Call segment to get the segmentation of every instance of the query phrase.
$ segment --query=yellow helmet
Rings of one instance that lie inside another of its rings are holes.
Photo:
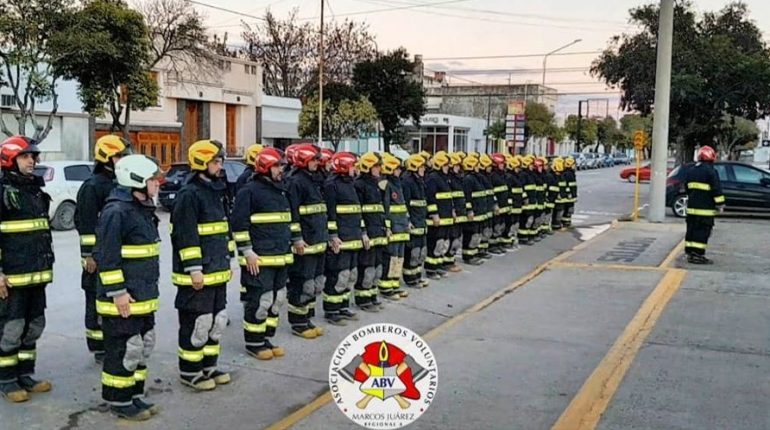
[[[191,145],[188,150],[188,161],[192,170],[196,170],[203,171],[207,169],[207,164],[211,161],[218,157],[224,158],[225,154],[222,143],[216,140],[200,140]]]
[[[446,152],[447,151],[437,151],[431,159],[431,166],[435,169],[439,169],[449,164],[450,162],[450,158]]]
[[[257,155],[264,149],[264,146],[260,144],[251,144],[246,150],[244,154],[244,160],[248,166],[253,166],[256,160]]]
[[[360,157],[357,163],[358,170],[365,173],[369,173],[373,167],[377,166],[382,164],[382,159],[377,153],[373,152],[367,152]]]
[[[418,171],[420,167],[424,166],[426,162],[425,158],[419,154],[413,154],[404,161],[404,165],[407,171],[411,171],[414,172]]]
[[[462,165],[462,162],[466,155],[464,152],[460,151],[456,152],[453,152],[449,154],[450,161],[450,165],[453,166],[458,166]]]
[[[507,154],[506,157],[506,165],[508,169],[512,170],[516,168],[520,167],[520,161],[518,156]]]
[[[574,167],[575,163],[575,159],[571,156],[570,156],[565,159],[564,164],[565,168],[570,168]]]
[[[532,165],[534,162],[535,158],[533,155],[529,154],[522,157],[521,162],[524,167],[528,167]]]
[[[482,154],[479,159],[480,164],[482,168],[486,168],[491,166],[493,165],[493,161],[491,157],[487,154]]]
[[[382,156],[382,173],[389,175],[394,173],[397,168],[401,167],[401,161],[396,157],[389,153],[386,152],[381,154]]]
[[[474,157],[478,159],[480,156],[481,155],[477,152],[473,151],[474,152],[470,152],[466,155],[469,156]]]
[[[94,149],[94,160],[101,163],[108,163],[112,157],[117,155],[122,156],[130,155],[132,154],[130,141],[115,135],[106,135],[101,137],[96,141]]]
[[[552,167],[555,172],[563,172],[564,170],[565,164],[565,160],[560,157],[556,157],[552,162]]]
[[[472,171],[476,169],[478,167],[479,163],[479,159],[472,155],[468,155],[470,156],[465,157],[462,162],[463,169],[467,171]]]
[[[430,160],[431,156],[432,155],[428,152],[424,150],[421,150],[417,155],[421,156],[427,163]]]

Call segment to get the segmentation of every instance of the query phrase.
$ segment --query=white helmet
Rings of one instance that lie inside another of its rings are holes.
[[[160,172],[159,165],[153,158],[140,154],[126,156],[120,159],[115,167],[115,174],[119,185],[136,189],[144,189],[148,180],[158,176]]]

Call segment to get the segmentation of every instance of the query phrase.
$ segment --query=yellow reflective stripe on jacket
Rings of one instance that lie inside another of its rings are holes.
[[[479,198],[487,196],[486,191],[475,191],[471,193],[471,197],[474,198]]]
[[[218,285],[226,283],[231,279],[231,272],[228,268],[228,270],[204,274],[203,276],[204,280],[204,285]],[[193,284],[191,275],[184,273],[172,273],[172,282],[176,285],[191,286]]]
[[[407,213],[407,206],[405,205],[392,205],[394,206],[390,206],[390,213],[393,214],[398,214]]]
[[[452,193],[451,191],[449,192],[440,192],[435,194],[435,198],[438,200],[441,200],[452,199]]]
[[[202,236],[229,233],[229,224],[225,221],[218,221],[214,222],[198,224],[197,227],[198,234]]]
[[[336,208],[336,213],[339,214],[357,214],[362,212],[362,207],[359,205],[337,205]]]
[[[573,187],[573,186],[577,186],[577,182],[576,181],[572,181],[568,183],[568,186]]]
[[[468,202],[465,204],[465,208],[468,209],[472,209],[472,203]]]
[[[548,190],[551,191],[555,192],[559,192],[560,190],[561,189],[557,186],[552,186],[554,185],[550,186],[549,186]]]
[[[121,389],[125,388],[129,388],[135,386],[136,382],[133,375],[128,377],[112,375],[102,371],[101,377],[101,381],[102,385],[109,387]]]
[[[716,210],[710,209],[701,209],[689,208],[688,206],[687,211],[686,210],[687,215],[704,216],[706,216],[711,217],[716,216],[717,212]]]
[[[387,237],[377,237],[375,238],[371,238],[370,241],[370,245],[372,246],[376,246],[387,245],[388,241]]]
[[[198,245],[193,247],[189,247],[181,249],[179,253],[181,261],[185,261],[193,259],[198,259],[202,258],[202,249]]]
[[[502,185],[500,186],[494,187],[493,191],[494,193],[498,193],[507,191],[508,186]]]
[[[250,239],[250,235],[248,231],[241,231],[237,232],[234,232],[233,235],[234,240],[238,242],[242,242],[249,241]]]
[[[182,360],[195,363],[202,361],[204,358],[204,354],[203,350],[197,351],[193,351],[185,350],[181,348],[178,348],[178,355]]]
[[[707,244],[698,242],[687,241],[685,244],[686,247],[701,249],[707,249]]]
[[[711,185],[707,183],[697,182],[688,182],[687,184],[687,188],[690,189],[695,189],[705,191],[710,191],[711,189]]]
[[[393,233],[389,238],[389,242],[398,242],[409,241],[410,237],[409,233],[403,232],[405,233]]]
[[[265,333],[267,328],[267,324],[266,322],[258,324],[251,323],[244,321],[243,322],[243,327],[245,331],[253,333]]]
[[[16,366],[18,363],[18,357],[15,353],[14,355],[6,356],[0,356],[0,368]]]
[[[327,243],[325,242],[306,246],[304,250],[304,254],[307,255],[319,254],[325,252],[327,248]]]
[[[288,265],[294,263],[294,258],[293,254],[287,254],[283,255],[263,256],[258,256],[258,265],[268,267],[280,267]],[[246,258],[241,255],[238,259],[239,265],[246,266]]]
[[[137,381],[144,381],[147,379],[148,373],[148,369],[140,369],[142,370],[137,369],[134,373],[133,378]]]
[[[87,246],[94,246],[96,243],[96,236],[92,234],[93,235],[81,235],[80,238],[80,245]]]
[[[327,221],[327,229],[330,230],[337,230],[338,228],[337,222],[335,221]]]
[[[259,224],[282,223],[287,223],[291,222],[291,212],[271,212],[269,213],[255,213],[250,216],[250,222],[253,224]]]
[[[125,282],[123,271],[120,269],[109,271],[99,273],[100,279],[103,285],[112,285],[121,283]]]
[[[363,213],[379,213],[384,212],[384,206],[381,204],[369,204],[365,205],[362,205],[361,208]]]
[[[48,218],[38,218],[36,219],[32,219],[0,222],[0,232],[5,233],[22,233],[49,229]]]
[[[410,234],[412,235],[419,236],[426,234],[426,229],[424,228],[414,228],[410,230]]]
[[[301,224],[299,223],[291,223],[290,226],[290,231],[295,233],[297,232],[301,232]]]
[[[522,194],[524,191],[524,189],[520,187],[513,187],[515,188],[511,188],[511,193],[516,194]]]
[[[528,184],[524,186],[524,190],[528,191],[532,191],[537,189],[537,186],[534,184]]]
[[[131,315],[146,315],[158,310],[159,303],[159,299],[152,299],[144,301],[129,303]],[[109,316],[120,316],[118,309],[112,301],[104,301],[96,300],[96,309],[98,314]]]
[[[721,195],[714,197],[714,200],[716,204],[721,204],[725,203],[725,199],[724,195]]]
[[[489,190],[485,190],[485,196],[494,196],[495,193],[493,189],[487,189]]]
[[[229,240],[228,243],[228,251],[230,252],[234,252],[236,249],[236,244],[234,240]]]
[[[327,208],[325,203],[318,203],[316,204],[299,206],[299,211],[300,215],[309,215],[323,213],[327,212]]]
[[[12,288],[51,282],[53,274],[52,270],[43,271],[19,274],[7,274],[6,279]]]
[[[215,345],[205,345],[203,348],[203,352],[204,356],[216,356],[220,355],[221,350],[221,346],[222,345],[219,344]]]
[[[453,198],[464,198],[464,193],[465,192],[457,190],[459,191],[454,191],[451,193]]]
[[[18,353],[18,360],[21,361],[32,361],[36,359],[37,355],[35,350],[20,350]]]
[[[503,214],[510,213],[511,208],[508,206],[506,206],[499,209],[499,213]]]
[[[160,254],[160,243],[151,243],[153,244],[135,245],[123,245],[121,248],[121,254],[122,258],[130,259],[141,258],[147,258],[157,256]]]
[[[426,207],[427,205],[427,201],[425,200],[410,200],[409,205],[413,207]]]
[[[90,339],[99,340],[103,340],[104,336],[103,331],[99,330],[96,330],[86,329],[86,337]]]
[[[352,240],[350,241],[345,241],[341,242],[340,247],[341,250],[358,250],[363,248],[363,242],[360,240]]]
[[[468,222],[468,217],[466,216],[457,216],[455,220],[455,223],[463,223]]]
[[[438,207],[437,204],[431,204],[427,206],[427,211],[430,212],[436,212],[438,211]]]
[[[439,221],[439,226],[443,226],[452,225],[454,224],[454,219],[452,218],[440,218]],[[432,226],[432,220],[430,225]]]

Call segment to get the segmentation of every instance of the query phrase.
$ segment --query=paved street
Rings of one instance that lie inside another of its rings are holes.
[[[542,242],[443,280],[397,304],[389,304],[385,313],[363,315],[356,327],[378,322],[393,322],[425,335],[437,358],[441,378],[435,403],[411,428],[425,429],[670,428],[695,429],[715,428],[754,429],[770,427],[770,416],[763,400],[770,394],[770,387],[762,377],[770,366],[767,327],[770,291],[762,281],[770,266],[767,254],[758,251],[770,238],[769,222],[760,220],[719,220],[710,252],[718,264],[704,269],[688,267],[677,257],[684,226],[678,219],[662,225],[620,223],[610,228],[611,220],[630,211],[632,185],[617,178],[617,168],[580,172],[580,225],[572,232],[560,232]],[[176,380],[176,314],[173,308],[174,287],[169,283],[169,242],[165,239],[162,250],[162,296],[157,321],[159,343],[150,362],[149,396],[165,409],[159,416],[140,427],[150,429],[182,428],[289,428],[313,429],[356,428],[328,400],[328,364],[335,346],[355,327],[327,327],[327,335],[311,342],[291,336],[285,323],[279,329],[278,342],[288,350],[285,358],[259,363],[242,352],[241,312],[236,282],[230,283],[228,311],[233,321],[225,334],[221,363],[233,372],[234,382],[211,393],[194,394]],[[113,425],[113,418],[100,408],[99,372],[85,349],[76,233],[55,233],[57,259],[54,284],[49,287],[48,327],[39,346],[39,376],[52,379],[55,389],[19,406],[0,403],[3,428],[54,429],[98,429]],[[163,213],[160,237],[167,238],[167,214]]]

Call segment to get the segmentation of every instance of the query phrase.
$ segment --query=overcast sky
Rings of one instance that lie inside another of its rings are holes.
[[[405,46],[411,54],[423,54],[427,69],[448,71],[451,83],[462,83],[466,80],[487,83],[508,83],[541,82],[543,56],[539,55],[533,57],[480,60],[458,60],[453,57],[543,54],[578,39],[583,40],[561,52],[582,54],[548,57],[546,83],[564,93],[581,93],[562,97],[558,110],[563,114],[576,112],[578,99],[611,97],[610,114],[616,115],[617,96],[600,84],[590,77],[587,70],[597,51],[603,49],[613,35],[633,30],[627,23],[629,9],[649,2],[631,0],[326,0],[326,19],[342,20],[346,17],[368,23],[381,50]],[[211,31],[219,33],[229,32],[229,40],[237,42],[241,29],[240,21],[255,22],[249,15],[262,16],[268,8],[279,16],[286,16],[291,9],[298,8],[300,17],[317,20],[320,15],[320,0],[201,0],[198,2],[238,11],[239,15],[199,5],[195,6],[205,14]],[[770,1],[748,0],[751,15],[768,38],[770,34]],[[460,74],[470,69],[533,69],[528,72],[499,73],[487,75]],[[729,2],[722,0],[696,0],[698,11],[718,10]],[[591,103],[592,112],[605,113],[606,101],[600,100]]]

